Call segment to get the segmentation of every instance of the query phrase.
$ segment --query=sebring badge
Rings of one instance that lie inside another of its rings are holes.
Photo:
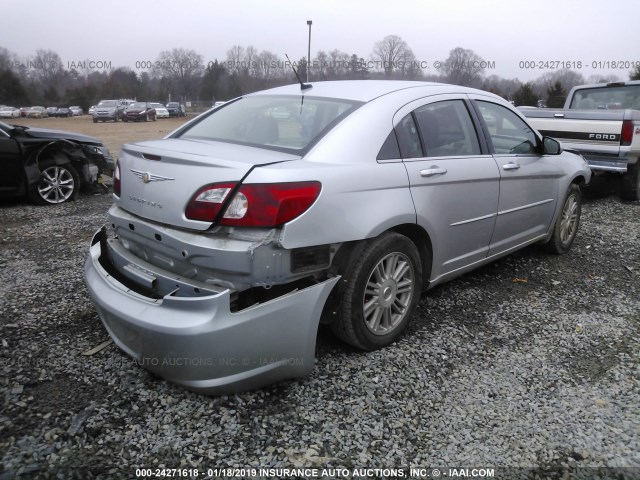
[[[145,184],[154,181],[159,181],[176,180],[173,178],[156,175],[151,174],[148,172],[144,172],[133,169],[131,169],[131,172],[141,179]]]

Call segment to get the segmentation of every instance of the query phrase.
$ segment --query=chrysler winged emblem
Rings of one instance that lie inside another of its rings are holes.
[[[144,172],[133,169],[131,169],[131,172],[142,180],[146,184],[152,181],[160,181],[175,180],[174,178],[161,176],[152,174],[148,172]]]

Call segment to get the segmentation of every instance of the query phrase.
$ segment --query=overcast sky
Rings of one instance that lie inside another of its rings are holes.
[[[627,81],[631,66],[623,63],[623,68],[612,68],[611,62],[640,62],[639,2],[635,0],[604,1],[598,0],[544,0],[522,1],[494,0],[472,1],[443,0],[437,1],[401,0],[339,1],[333,0],[299,1],[281,0],[267,1],[249,0],[211,1],[201,0],[0,0],[0,45],[22,57],[34,55],[37,49],[50,49],[59,54],[64,63],[88,60],[110,63],[113,68],[124,66],[138,72],[140,62],[155,61],[161,51],[176,48],[194,49],[206,62],[226,59],[226,52],[234,45],[253,46],[260,51],[268,50],[283,58],[286,52],[293,61],[306,56],[308,37],[307,20],[312,20],[311,45],[312,59],[318,50],[337,49],[369,60],[375,43],[391,33],[403,37],[419,61],[433,69],[433,61],[446,59],[450,50],[458,46],[473,50],[485,60],[494,64],[486,73],[527,81],[549,72],[536,62],[582,62],[582,68],[574,68],[587,78],[594,74],[615,74]]]

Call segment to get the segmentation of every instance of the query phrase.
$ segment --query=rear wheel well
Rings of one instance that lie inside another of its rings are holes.
[[[429,282],[431,271],[433,252],[432,244],[428,234],[421,226],[414,224],[403,224],[392,228],[391,231],[404,235],[414,243],[418,249],[422,262],[423,281],[422,286],[423,291],[426,291],[429,285]]]
[[[322,323],[331,323],[337,312],[337,305],[342,295],[346,282],[346,273],[351,271],[352,267],[361,255],[372,239],[364,239],[366,240],[347,242],[342,244],[332,260],[332,264],[329,271],[329,276],[336,275],[344,276],[331,293],[326,303],[322,319]],[[420,226],[413,224],[404,224],[393,227],[385,232],[391,231],[402,235],[411,240],[416,246],[418,250],[422,264],[422,290],[426,291],[429,285],[432,261],[432,244],[428,233]]]
[[[391,228],[387,231],[395,232],[407,237],[415,244],[418,249],[422,261],[423,283],[423,291],[428,287],[431,270],[433,250],[431,241],[427,232],[421,227],[415,224],[402,224]],[[343,274],[350,270],[350,265],[360,254],[367,244],[371,239],[364,239],[366,240],[349,242],[342,244],[333,259],[330,272],[332,275],[339,274]],[[386,232],[382,232],[381,235]]]

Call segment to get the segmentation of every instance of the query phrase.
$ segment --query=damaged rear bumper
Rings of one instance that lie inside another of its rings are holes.
[[[231,290],[211,287],[175,275],[149,264],[131,264],[127,275],[114,274],[113,265],[126,263],[126,252],[115,248],[106,237],[105,231],[101,230],[94,236],[85,266],[85,277],[91,298],[106,329],[116,344],[142,366],[174,383],[207,394],[222,394],[257,388],[283,379],[306,376],[313,369],[318,325],[326,299],[340,277],[335,277],[301,290],[296,290],[263,303],[235,312],[230,311]],[[147,295],[131,288],[131,281],[152,286],[154,282],[174,282],[176,289],[160,298]]]

